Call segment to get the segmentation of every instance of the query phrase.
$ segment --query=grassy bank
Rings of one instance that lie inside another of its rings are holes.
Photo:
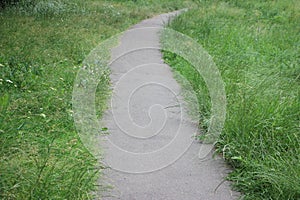
[[[178,1],[102,1],[82,1],[78,0],[68,1],[61,0],[57,1],[21,0],[18,4],[4,7],[6,8],[0,10],[0,125],[0,199],[86,199],[91,197],[90,191],[97,189],[96,183],[101,167],[98,163],[86,150],[79,140],[73,123],[71,98],[74,78],[86,55],[99,43],[109,37],[124,30],[134,23],[159,13],[169,11],[183,7],[186,2]],[[105,106],[105,100],[108,93],[107,87],[110,82],[106,79],[101,79],[97,96],[100,116]]]
[[[222,75],[225,84],[227,96],[227,116],[225,126],[216,147],[235,170],[228,176],[233,182],[235,188],[243,192],[245,199],[300,199],[300,167],[299,163],[300,153],[300,32],[300,2],[295,0],[287,1],[222,1],[216,0],[214,1],[199,1],[199,8],[193,9],[177,18],[169,27],[190,36],[199,42],[212,56]],[[165,59],[176,70],[182,73],[192,84],[198,94],[202,119],[201,126],[205,129],[206,125],[205,121],[209,120],[210,114],[210,104],[208,94],[201,76],[197,76],[190,65],[180,57],[169,53],[164,53]]]

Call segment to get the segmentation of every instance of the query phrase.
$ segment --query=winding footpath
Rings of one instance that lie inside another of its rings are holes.
[[[113,200],[117,199],[126,200],[225,200],[237,199],[238,195],[230,189],[229,183],[223,179],[229,171],[223,160],[217,156],[213,158],[210,153],[204,161],[198,158],[200,143],[194,140],[194,136],[197,132],[197,122],[190,119],[185,108],[180,87],[176,82],[169,66],[164,64],[160,50],[159,30],[174,16],[180,13],[179,11],[160,15],[151,19],[145,20],[125,32],[120,39],[119,45],[112,50],[111,79],[113,88],[111,107],[105,114],[101,123],[107,128],[110,134],[101,138],[103,150],[103,163],[108,167],[104,170],[99,184],[112,187],[100,192],[103,200]]]

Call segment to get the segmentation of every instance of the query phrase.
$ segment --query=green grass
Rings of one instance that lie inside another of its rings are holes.
[[[175,19],[169,26],[174,29],[190,36],[200,43],[209,53],[213,58],[221,73],[224,81],[227,95],[227,115],[225,126],[217,144],[217,149],[232,166],[233,170],[228,179],[233,181],[234,188],[241,191],[244,199],[300,199],[300,91],[300,13],[300,2],[295,0],[287,1],[237,1],[231,0],[225,1],[215,0],[213,1],[198,1],[199,7],[191,10]],[[190,81],[198,95],[201,120],[200,125],[205,129],[210,116],[210,101],[205,84],[201,77],[195,74],[193,68],[183,59],[173,54],[164,52],[165,61],[182,74]]]
[[[189,6],[190,2],[177,0],[127,1],[104,1],[26,0],[16,5],[0,10],[0,181],[0,199],[85,199],[92,198],[91,190],[99,190],[96,181],[102,168],[79,141],[73,122],[71,98],[75,76],[86,55],[102,41],[143,19],[153,15]],[[287,1],[221,1],[198,1],[199,7],[191,10],[178,18],[169,26],[192,37],[200,43],[213,57],[222,74],[226,87],[228,105],[225,127],[218,142],[217,147],[234,169],[228,178],[234,182],[234,187],[243,193],[245,199],[300,199],[299,135],[300,119],[300,98],[299,93],[300,75],[300,43],[299,39],[300,5],[297,0]],[[165,60],[186,77],[199,95],[201,123],[203,129],[207,128],[210,116],[210,105],[208,93],[204,82],[182,58],[165,52]],[[105,108],[109,81],[105,78],[101,78],[96,99],[99,117]]]
[[[101,167],[96,159],[88,152],[80,141],[74,126],[72,114],[72,95],[73,81],[86,55],[102,41],[111,36],[124,30],[134,23],[159,13],[165,12],[187,6],[187,2],[162,0],[144,1],[99,1],[93,0],[85,1],[75,0],[71,1],[59,0],[21,0],[19,4],[0,9],[0,134],[0,199],[85,199],[92,198],[91,190],[98,190],[97,181]],[[108,78],[102,78],[99,83],[97,97],[98,113],[100,117],[105,108],[109,82]]]

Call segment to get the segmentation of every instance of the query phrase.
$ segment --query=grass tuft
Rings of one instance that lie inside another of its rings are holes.
[[[217,149],[231,165],[234,170],[227,178],[233,181],[233,187],[242,192],[245,199],[300,199],[300,167],[299,163],[300,147],[300,100],[299,63],[300,57],[299,22],[300,4],[296,1],[225,1],[217,0],[215,1],[198,1],[199,7],[191,10],[180,16],[171,23],[170,27],[190,36],[199,42],[212,56],[222,75],[225,84],[227,96],[227,116],[224,129],[217,144]],[[201,78],[196,76],[191,66],[181,58],[169,53],[164,53],[165,61],[189,80],[194,87],[200,103],[199,108],[203,121],[199,124],[205,128],[210,114],[210,100],[205,89],[205,84]]]

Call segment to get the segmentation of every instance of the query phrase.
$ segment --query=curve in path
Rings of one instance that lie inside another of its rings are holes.
[[[151,19],[145,20],[125,32],[120,40],[120,44],[112,50],[111,79],[114,88],[112,96],[111,107],[105,114],[102,121],[108,129],[110,134],[101,138],[101,143],[104,150],[103,162],[109,167],[103,171],[100,185],[111,185],[112,188],[102,192],[102,199],[109,200],[115,199],[128,200],[194,200],[198,199],[209,200],[228,200],[237,198],[237,194],[230,190],[229,183],[223,181],[224,176],[228,173],[228,169],[221,158],[210,155],[205,161],[198,159],[200,144],[193,140],[194,136],[197,131],[197,123],[190,119],[185,108],[185,103],[182,97],[180,87],[173,77],[170,67],[164,64],[160,50],[159,31],[169,19],[179,13],[179,11],[160,15]]]

